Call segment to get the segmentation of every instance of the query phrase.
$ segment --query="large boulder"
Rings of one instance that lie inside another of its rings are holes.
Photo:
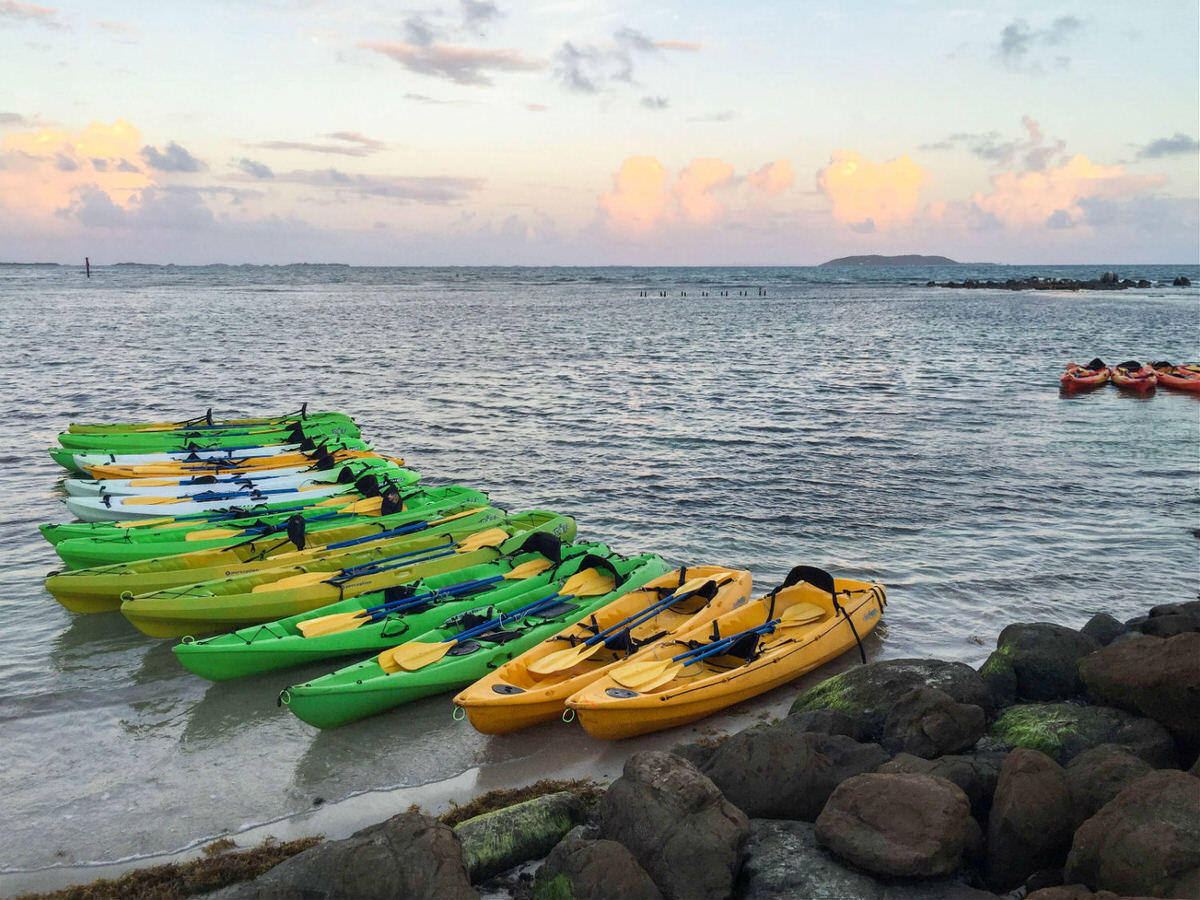
[[[1077,827],[1115,797],[1125,786],[1153,770],[1151,766],[1124,747],[1113,744],[1102,744],[1081,753],[1070,761],[1066,768],[1066,774],[1075,826]]]
[[[575,828],[552,849],[538,872],[532,888],[532,900],[661,900],[661,893],[630,851],[620,843],[611,840],[586,838],[582,828]]]
[[[1200,898],[1200,792],[1193,777],[1183,772],[1167,770],[1152,772],[1132,782],[1076,831],[1066,866],[1065,879],[1068,883],[1081,882],[1092,888],[1112,891],[1124,895],[1146,895],[1155,897]]]
[[[1097,641],[1100,645],[1105,646],[1127,631],[1127,626],[1106,612],[1098,612],[1080,629],[1081,633],[1090,637]]]
[[[989,888],[996,891],[1010,890],[1021,884],[1032,874],[1041,870],[1061,866],[1070,847],[1073,823],[1066,775],[1061,766],[1040,751],[1018,748],[1009,754],[1001,768],[987,828],[986,879]]]
[[[542,796],[466,820],[455,827],[454,832],[461,845],[464,862],[471,882],[478,883],[526,861],[544,858],[572,828],[585,820],[586,812],[580,799],[569,791]]]
[[[813,825],[805,822],[752,819],[750,835],[744,849],[745,855],[738,883],[738,896],[745,900],[783,900],[787,898],[857,898],[861,900],[882,900],[885,890],[882,882],[846,864],[819,845],[815,837]]]
[[[887,774],[919,774],[946,778],[961,788],[969,799],[973,816],[981,821],[985,820],[991,807],[1001,766],[1007,754],[1001,753],[982,753],[971,755],[947,755],[933,760],[902,753],[880,767],[876,771]]]
[[[913,689],[900,696],[885,717],[882,738],[883,747],[892,753],[903,752],[929,759],[966,750],[973,746],[986,731],[986,715],[982,707],[972,704],[957,703],[950,695],[938,689],[922,686]]]
[[[459,845],[451,828],[422,813],[404,813],[364,829],[344,840],[325,842],[287,859],[255,880],[227,888],[212,895],[213,900],[385,900],[397,898],[474,898],[478,896],[467,878]]]
[[[947,780],[923,775],[885,774],[862,774],[844,781],[830,797],[816,822],[815,834],[820,843],[850,862],[872,873],[901,877],[926,877],[950,874],[960,867],[965,850],[978,840],[978,824],[971,818],[969,801],[961,789]]]
[[[862,744],[847,736],[795,731],[789,718],[770,725],[754,727],[732,735],[724,740],[702,770],[731,802],[750,817],[814,821],[834,789],[848,777],[874,770],[890,757],[877,743]]]
[[[856,667],[826,680],[802,694],[791,706],[789,717],[812,710],[830,709],[839,711],[861,722],[862,738],[877,742],[882,736],[887,714],[901,696],[918,687],[936,688],[948,694],[955,702],[979,706],[989,713],[994,705],[988,687],[977,672],[965,664],[935,660],[901,659],[878,662]]]
[[[1089,694],[1102,703],[1142,715],[1161,723],[1191,752],[1200,751],[1200,633],[1186,633],[1165,639],[1148,637],[1103,648],[1083,659],[1080,664],[1080,674]]]
[[[631,851],[665,897],[698,900],[724,898],[730,894],[739,863],[740,848],[750,829],[745,814],[730,803],[712,781],[684,759],[666,752],[648,751],[635,754],[626,761],[622,775],[605,793],[601,803],[601,828],[603,837],[618,841]]]
[[[1060,764],[1065,764],[1084,750],[1106,743],[1115,743],[1126,747],[1155,767],[1178,767],[1178,761],[1173,739],[1163,726],[1149,719],[1138,717],[1119,709],[1100,706],[1086,706],[1070,703],[1046,703],[1042,704],[1019,704],[1006,709],[990,730],[989,735],[1002,746],[1036,749],[1050,756]]]
[[[1123,897],[1109,891],[1092,892],[1086,885],[1079,884],[1046,887],[1032,892],[1027,895],[1026,900],[1154,900],[1154,898],[1138,897],[1131,898]]]
[[[996,650],[981,669],[993,683],[1000,676],[1012,685],[1014,699],[1035,701],[1064,700],[1076,696],[1082,688],[1077,671],[1078,660],[1099,648],[1100,644],[1095,638],[1064,626],[1049,623],[1009,624],[998,636]]]

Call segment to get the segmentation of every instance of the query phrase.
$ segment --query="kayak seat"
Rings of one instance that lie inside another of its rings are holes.
[[[579,605],[566,602],[560,602],[548,607],[543,608],[528,618],[546,621],[558,618],[567,613],[578,609]]]
[[[477,641],[493,644],[502,645],[525,635],[521,630],[506,630],[498,627],[498,629],[481,634],[477,636]],[[472,643],[470,640],[462,643],[467,644]]]

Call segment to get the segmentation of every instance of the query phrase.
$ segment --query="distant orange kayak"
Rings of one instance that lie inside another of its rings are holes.
[[[1089,390],[1103,385],[1109,380],[1110,371],[1100,359],[1096,359],[1084,367],[1074,362],[1068,363],[1066,370],[1060,378],[1061,386],[1067,390]]]
[[[1200,393],[1200,365],[1195,364],[1175,365],[1165,362],[1150,364],[1156,372],[1158,383],[1169,388],[1195,393]]]
[[[1158,378],[1155,370],[1148,365],[1143,365],[1135,360],[1131,360],[1112,367],[1111,380],[1117,387],[1142,392],[1150,391],[1156,386]]]

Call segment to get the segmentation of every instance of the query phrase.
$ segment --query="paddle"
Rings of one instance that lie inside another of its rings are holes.
[[[648,621],[664,609],[684,599],[702,592],[706,586],[711,585],[711,591],[706,599],[710,601],[716,592],[717,584],[713,578],[699,577],[679,586],[674,592],[599,632],[576,646],[553,652],[533,662],[527,667],[529,672],[539,675],[546,675],[569,669],[598,652],[605,641],[615,633],[625,630],[631,631],[635,627]]]
[[[747,636],[773,632],[780,623],[781,619],[775,619],[687,651],[665,660],[652,660],[630,663],[613,670],[610,674],[614,681],[632,690],[646,691],[667,683],[675,678],[686,668],[704,659],[725,653],[738,640]]]
[[[379,559],[372,562],[348,567],[331,572],[326,570],[301,573],[272,582],[256,585],[251,592],[261,592],[296,588],[327,581],[338,584],[360,577],[377,574],[391,569],[428,561],[459,553],[469,552],[490,546],[496,547],[511,536],[501,528],[493,528],[471,535],[456,543],[452,542]],[[449,552],[433,553],[438,550],[446,550]]]
[[[514,619],[523,618],[537,611],[578,596],[596,596],[609,593],[616,587],[615,579],[610,575],[603,575],[593,568],[588,568],[567,579],[559,590],[540,600],[462,632],[454,638],[435,643],[412,641],[381,653],[378,658],[381,666],[388,672],[388,659],[394,665],[407,671],[415,671],[441,660],[452,647],[468,639],[485,633]]]
[[[304,637],[316,637],[355,629],[370,622],[378,621],[394,613],[421,606],[440,597],[454,597],[470,593],[503,580],[519,580],[537,575],[551,567],[552,563],[544,559],[535,559],[517,566],[503,574],[464,582],[354,612],[330,614],[298,623],[297,628]]]

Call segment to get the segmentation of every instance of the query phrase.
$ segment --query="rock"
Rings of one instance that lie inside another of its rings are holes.
[[[688,761],[697,768],[702,770],[715,753],[725,738],[722,738],[718,741],[709,740],[692,742],[677,745],[671,748],[670,752]]]
[[[1141,288],[1149,288],[1153,286],[1149,280],[1143,279],[1139,279],[1136,283],[1136,287]]]
[[[1120,635],[1128,630],[1124,624],[1107,613],[1098,612],[1081,628],[1081,633],[1094,639],[1102,646],[1107,645]]]
[[[858,742],[847,736],[795,731],[789,718],[771,725],[755,727],[730,736],[723,742],[703,770],[731,803],[751,817],[788,819],[814,821],[831,793],[846,778],[874,770],[890,757],[878,744]]]
[[[1081,882],[1095,889],[1109,890],[1124,895],[1146,895],[1156,897],[1200,897],[1200,792],[1191,776],[1179,771],[1156,771],[1132,782],[1076,831],[1065,871],[1065,880],[1070,883]]]
[[[997,650],[992,652],[979,669],[979,673],[991,696],[994,709],[1002,709],[1015,703],[1017,699],[1017,678],[1009,658],[1009,651]]]
[[[1017,748],[1010,753],[1001,768],[987,829],[986,880],[989,888],[996,891],[1010,890],[1021,884],[1033,873],[1062,864],[1070,847],[1073,823],[1066,775],[1063,769],[1049,757],[1036,750]]]
[[[1114,744],[1103,744],[1080,753],[1065,767],[1075,828],[1093,815],[1131,782],[1152,771],[1151,766],[1125,748]]]
[[[1085,885],[1079,884],[1047,887],[1028,894],[1026,900],[1152,900],[1152,898],[1123,898],[1118,895],[1108,891],[1093,892]]]
[[[1037,701],[1064,700],[1078,695],[1082,689],[1077,670],[1078,659],[1100,648],[1099,642],[1091,637],[1064,626],[1049,623],[1012,624],[1003,629],[997,639],[997,654],[1001,654],[1011,667],[1016,679],[1016,699]]]
[[[864,732],[863,723],[856,717],[835,709],[816,709],[789,715],[787,720],[792,730],[798,733],[807,732],[842,735],[850,737],[857,741],[866,742],[868,737]]]
[[[957,703],[945,691],[922,686],[913,689],[900,696],[885,718],[881,743],[890,753],[905,752],[928,759],[965,750],[973,746],[986,731],[986,718],[983,708],[977,705]]]
[[[880,881],[845,864],[818,844],[812,824],[804,822],[752,819],[750,823],[750,836],[744,848],[745,856],[738,882],[737,896],[745,900],[784,900],[788,898],[858,898],[862,900],[882,900],[886,889]]]
[[[586,814],[580,798],[569,792],[560,792],[539,797],[466,820],[455,827],[454,832],[461,845],[463,859],[471,882],[477,884],[523,862],[543,858],[572,828],[585,820]]]
[[[1069,703],[1018,704],[1007,709],[993,725],[988,734],[1003,746],[1024,747],[1041,751],[1063,765],[1085,750],[1106,743],[1121,744],[1156,768],[1179,766],[1174,741],[1164,727],[1149,719],[1138,717],[1119,709],[1101,706],[1085,706]]]
[[[1200,749],[1200,634],[1187,633],[1164,639],[1148,637],[1114,646],[1106,647],[1080,661],[1080,675],[1090,695],[1099,702],[1146,716],[1162,724],[1192,753]],[[1150,622],[1171,617],[1151,617]]]
[[[930,760],[903,753],[878,768],[877,772],[887,774],[919,774],[946,778],[963,790],[970,802],[972,814],[976,819],[985,820],[991,807],[1000,769],[1007,753],[986,753],[974,755],[949,755]]]
[[[956,785],[944,779],[921,775],[887,774],[862,774],[846,780],[833,792],[817,820],[815,832],[818,841],[838,855],[869,872],[898,877],[925,877],[949,874],[960,866],[965,848],[977,834],[966,795]]]
[[[626,761],[622,775],[605,793],[601,803],[601,829],[604,837],[618,841],[631,851],[665,897],[674,898],[725,898],[730,894],[738,866],[740,846],[750,830],[746,816],[722,796],[715,784],[686,760],[668,753],[651,751],[634,754]]]
[[[802,694],[792,705],[789,717],[811,710],[828,709],[837,710],[860,721],[865,739],[878,740],[881,736],[886,715],[899,697],[913,688],[924,686],[936,688],[950,695],[956,702],[977,705],[989,713],[992,708],[992,698],[987,686],[979,674],[965,664],[923,659],[901,659],[873,663],[856,667],[824,681]]]
[[[252,881],[239,884],[210,895],[214,900],[381,900],[397,898],[474,898],[478,896],[466,876],[459,845],[451,828],[422,813],[404,813],[364,829],[343,840],[321,843],[286,860]]]
[[[661,900],[662,894],[628,849],[616,841],[583,837],[583,828],[576,828],[554,847],[538,872],[532,888],[532,900],[559,900],[564,897],[576,900]]]
[[[1172,282],[1173,286],[1180,287],[1187,287],[1191,285],[1190,279],[1185,276],[1178,276]]]
[[[1154,618],[1171,615],[1200,615],[1200,601],[1187,601],[1189,602],[1161,604],[1152,607],[1149,611],[1149,617]]]
[[[1196,632],[1200,627],[1200,616],[1192,614],[1175,614],[1156,617],[1152,616],[1142,624],[1140,629],[1143,634],[1162,638],[1166,638],[1190,632]]]

